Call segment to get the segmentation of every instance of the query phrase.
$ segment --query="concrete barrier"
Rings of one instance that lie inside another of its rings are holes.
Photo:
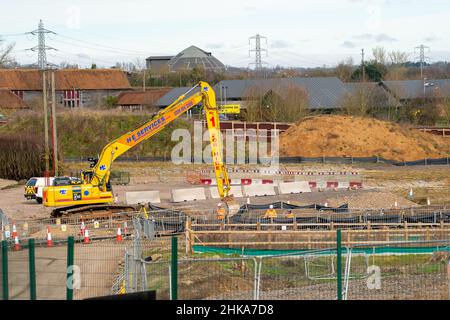
[[[348,181],[339,181],[338,184],[338,188],[341,189],[349,189],[350,187],[350,185]]]
[[[309,185],[308,181],[297,181],[295,182],[282,182],[278,183],[278,186],[279,194],[293,194],[300,193],[311,192],[311,189]]]
[[[339,181],[327,181],[326,184],[326,188],[332,189],[337,188],[338,188],[339,183],[337,182]]]
[[[363,186],[362,182],[351,182],[350,181],[349,186],[352,189],[356,189],[363,188]]]
[[[241,186],[231,186],[230,193],[231,194],[236,198],[242,198],[243,196],[242,190]],[[210,189],[211,198],[215,199],[219,199],[220,197],[218,192],[217,187],[212,187],[208,188]]]
[[[126,192],[125,197],[126,195],[126,203],[129,204],[147,203],[149,202],[153,204],[161,203],[159,191],[155,190],[157,191],[144,191],[130,192]]]
[[[275,188],[276,187],[272,184],[263,184],[259,185],[245,185],[244,188],[245,195],[250,197],[255,196],[271,196],[276,195]]]
[[[316,188],[320,190],[323,190],[327,188],[327,182],[323,180],[320,180],[316,181]]]
[[[191,188],[189,189],[172,189],[172,201],[175,202],[195,201],[198,200],[206,200],[205,192],[205,188]]]

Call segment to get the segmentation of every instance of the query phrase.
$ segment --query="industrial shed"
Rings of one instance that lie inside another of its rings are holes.
[[[13,93],[9,90],[4,89],[0,89],[0,110],[14,110],[29,109],[28,105],[20,98]]]
[[[182,51],[174,56],[151,56],[146,59],[147,68],[157,73],[165,69],[172,72],[187,70],[191,70],[196,67],[202,68],[207,71],[220,72],[225,71],[225,65],[212,55],[212,53],[203,50],[193,45],[192,45]]]
[[[386,90],[402,102],[418,100],[425,98],[435,98],[450,97],[450,79],[428,79],[424,80],[414,80],[392,81],[383,81],[379,84]]]
[[[243,103],[242,107],[245,108],[244,101],[250,99],[255,92],[261,96],[272,90],[283,97],[285,89],[291,86],[297,86],[302,88],[307,92],[309,101],[309,106],[311,110],[330,110],[339,108],[339,103],[342,96],[348,92],[343,82],[334,77],[320,77],[316,78],[287,78],[265,79],[229,80],[220,81],[214,88],[216,92],[218,101],[229,102]]]
[[[124,92],[119,95],[117,105],[123,109],[121,110],[126,110],[135,111],[147,109],[156,106],[156,102],[162,97],[172,90],[171,88],[149,88],[144,91],[136,91]]]
[[[116,96],[125,90],[131,90],[130,84],[124,72],[120,70],[110,69],[66,69],[62,70],[55,70],[55,77],[56,95],[57,103],[66,107],[73,107],[94,106],[100,104],[105,97],[112,96]],[[30,102],[36,99],[42,100],[43,78],[42,71],[37,69],[0,69],[0,89],[8,90],[24,101]]]
[[[184,94],[189,91],[192,87],[175,87],[177,88],[173,88],[155,102],[155,106],[162,108],[166,107],[172,103],[180,96]],[[190,93],[186,95],[186,98],[190,96],[194,93],[199,91],[199,89],[197,88],[193,90],[189,92]]]

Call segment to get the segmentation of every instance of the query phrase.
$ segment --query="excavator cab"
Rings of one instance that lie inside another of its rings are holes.
[[[84,184],[88,184],[92,181],[93,175],[93,170],[85,170],[81,172],[81,180],[82,180]]]

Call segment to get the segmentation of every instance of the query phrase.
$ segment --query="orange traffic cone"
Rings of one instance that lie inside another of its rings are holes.
[[[20,250],[20,246],[18,237],[17,234],[14,238],[14,250],[16,251]]]
[[[124,235],[126,236],[128,234],[128,230],[127,223],[125,220],[124,225]]]
[[[52,238],[50,228],[51,227],[47,227],[47,247],[51,247],[52,245]]]
[[[14,250],[16,251],[20,250],[20,246],[16,227],[15,222],[13,222],[12,233],[12,237],[14,241]]]
[[[85,224],[84,222],[81,222],[80,230],[81,234],[81,236],[84,236],[85,232],[86,229]]]
[[[84,231],[84,238],[83,243],[86,244],[90,243],[89,237],[89,233],[87,228],[85,228]]]
[[[117,242],[121,242],[122,241],[122,237],[120,224],[119,223],[116,236],[116,240]]]

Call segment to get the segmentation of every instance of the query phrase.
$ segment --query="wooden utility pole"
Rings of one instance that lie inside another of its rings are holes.
[[[365,54],[364,50],[363,48],[361,53],[362,55],[361,65],[362,67],[362,82],[365,82],[365,58],[364,60]]]
[[[51,75],[52,97],[52,131],[53,153],[53,176],[58,176],[58,149],[57,138],[56,117],[56,99],[55,78],[55,74],[54,70],[52,70]]]
[[[146,82],[145,84],[146,80],[146,70],[144,67],[143,72],[143,90],[145,93],[146,89]]]
[[[43,70],[43,97],[44,119],[44,136],[45,152],[44,156],[45,162],[45,170],[44,175],[46,179],[46,185],[50,184],[49,183],[49,178],[48,180],[49,174],[49,146],[48,125],[48,117],[47,96],[47,89],[46,72],[47,71]]]

